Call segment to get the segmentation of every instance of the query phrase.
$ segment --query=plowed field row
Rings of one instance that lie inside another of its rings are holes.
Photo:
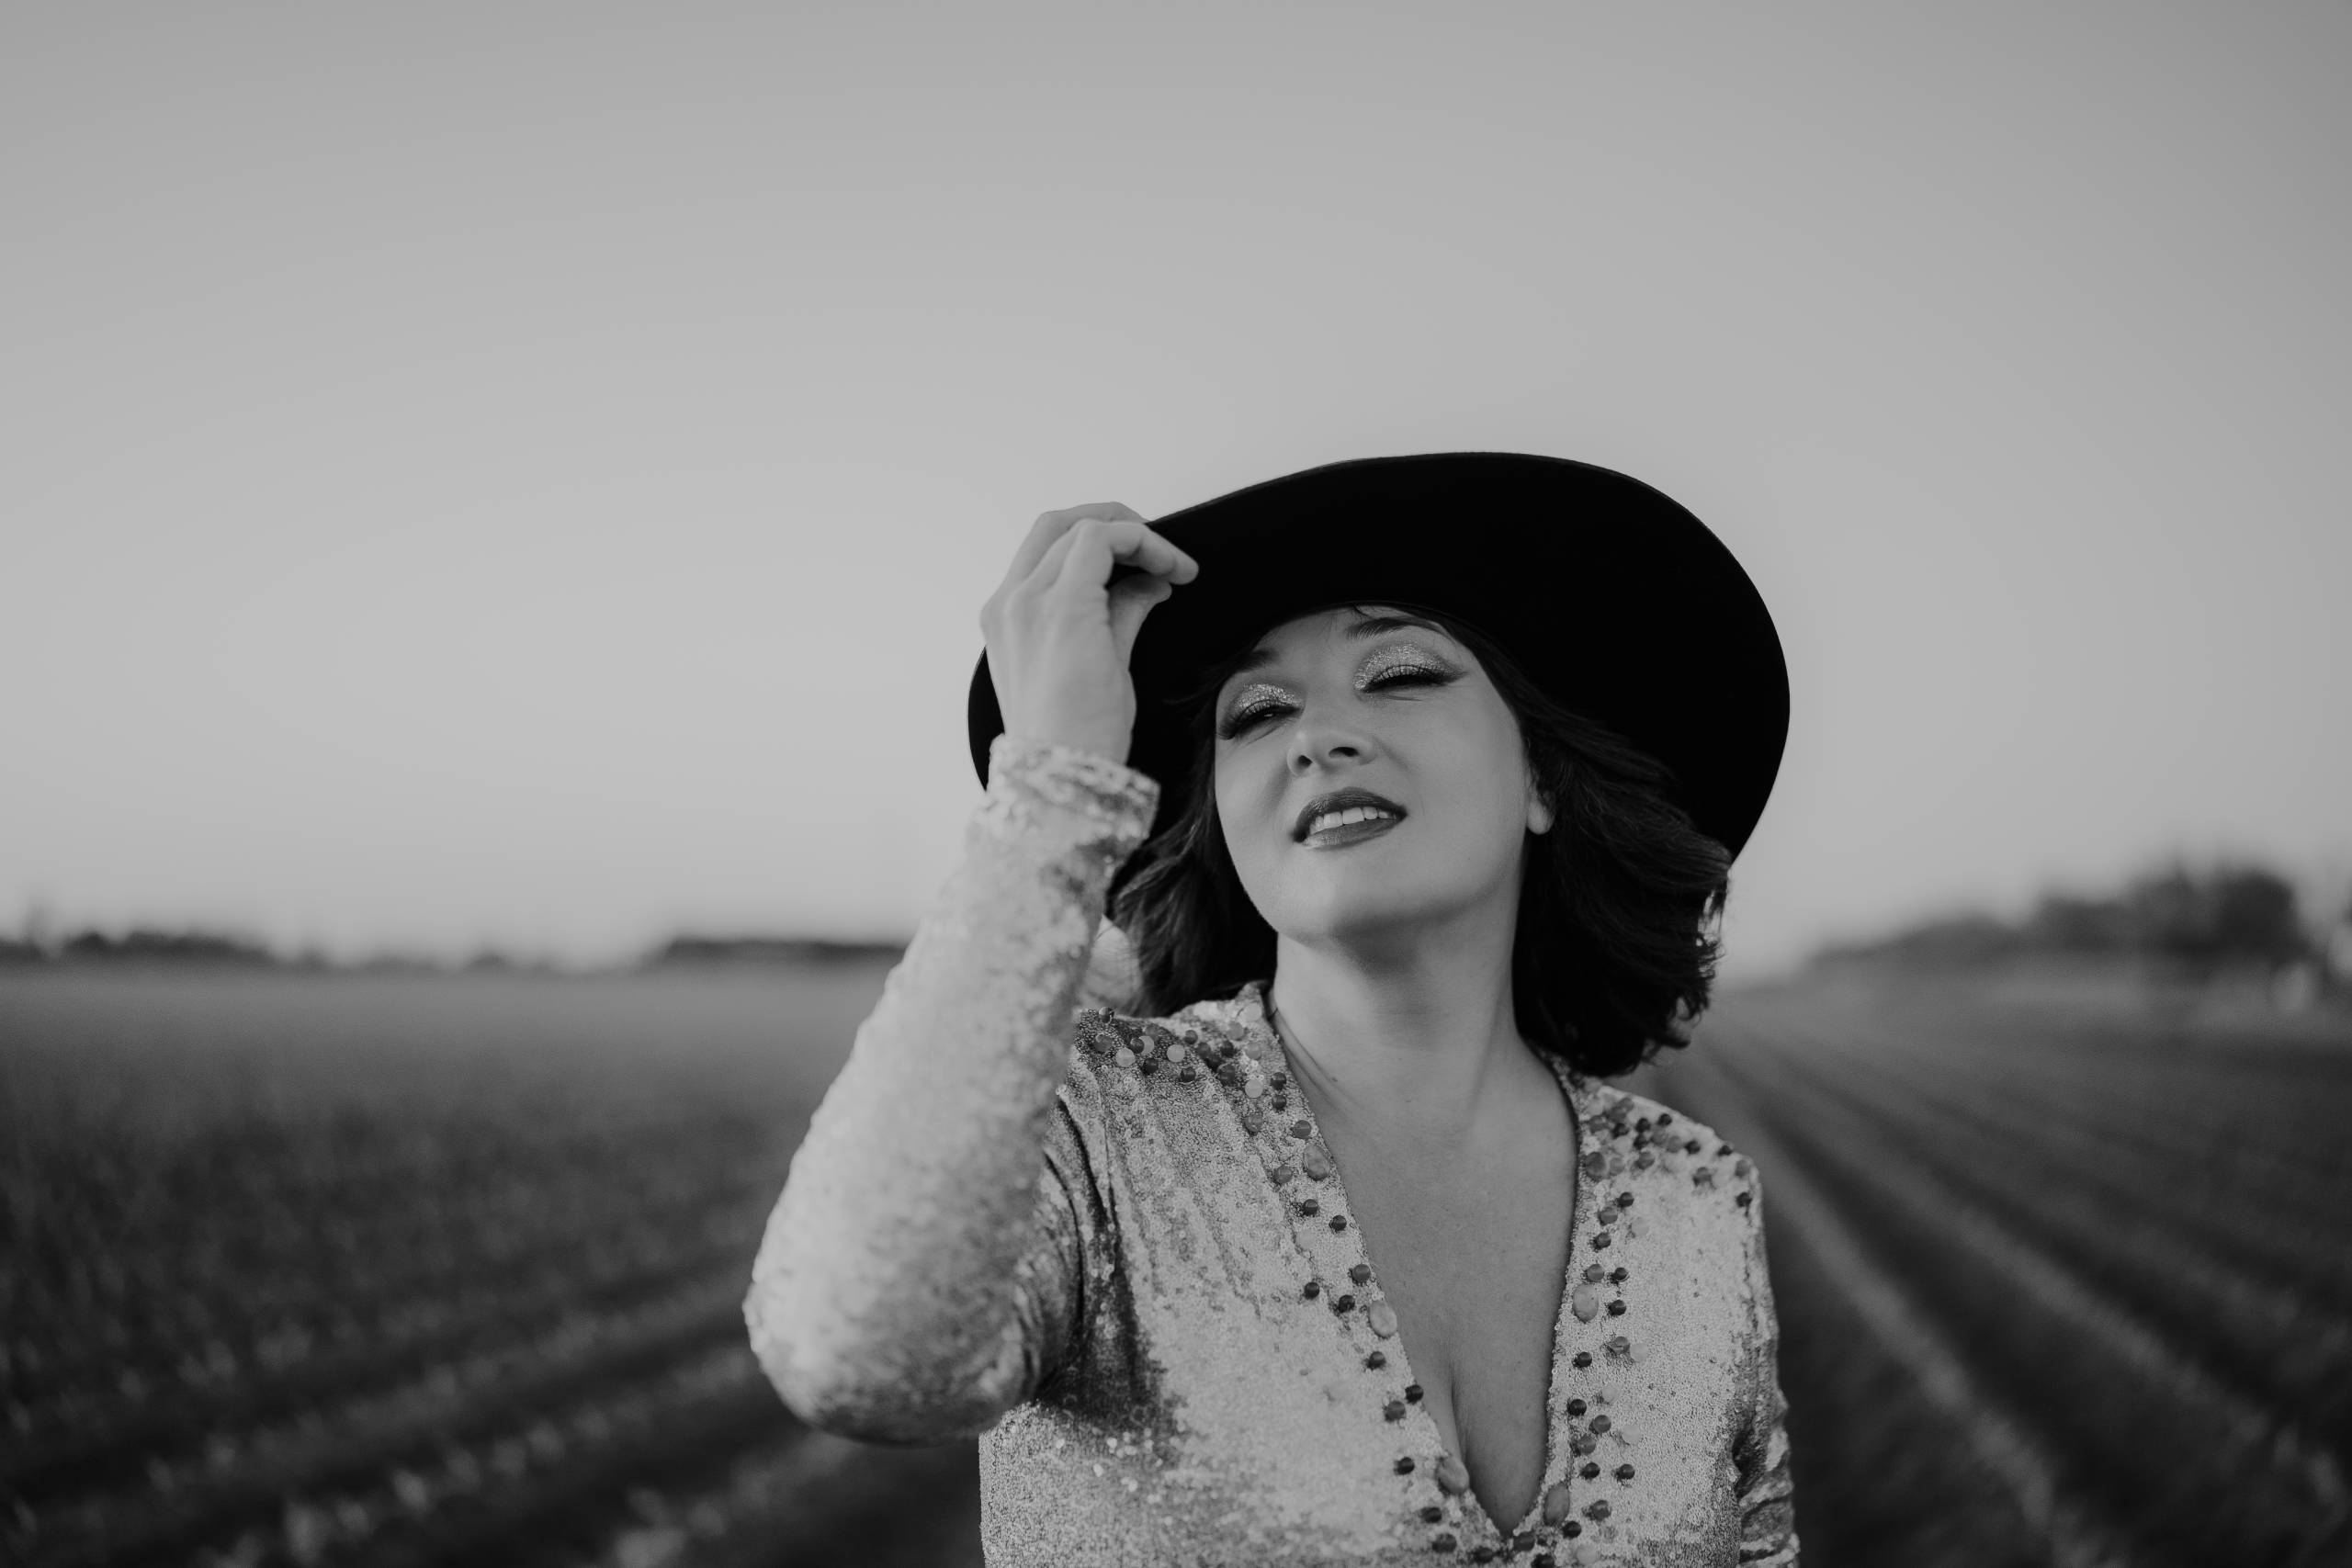
[[[1863,1093],[1857,1077],[1828,1072],[1804,1057],[1758,1046],[1757,1056],[1770,1055],[1780,1100],[1820,1109],[1864,1139],[1885,1140],[1891,1128],[1903,1129],[1902,1164],[1943,1182],[1959,1201],[1984,1210],[1995,1223],[2156,1326],[2223,1379],[2242,1383],[2249,1395],[2339,1451],[2352,1446],[2352,1321],[2320,1296],[2277,1282],[2264,1270],[2243,1268],[2204,1245],[2177,1213],[2146,1204],[2143,1193],[2106,1190],[2049,1159],[2047,1144],[2001,1135],[1980,1120],[1950,1116],[1926,1096],[1907,1105],[1883,1092]]]
[[[2174,1038],[2143,1062],[2114,1036],[1996,1009],[1956,1020],[1905,996],[1793,993],[1724,1007],[1688,1054],[1668,1056],[1634,1086],[1713,1123],[1758,1159],[1783,1336],[1782,1355],[1808,1562],[2320,1564],[2351,1556],[2352,1325],[2335,1297],[2352,1194],[2332,1158],[2299,1138],[2301,1127],[2352,1118],[2352,1029],[2338,1052]],[[1973,1540],[1955,1535],[1949,1506],[1906,1518],[1885,1499],[1966,1496]],[[1948,1460],[1919,1472],[1922,1444]],[[2274,1201],[2291,1181],[2299,1201]]]
[[[167,1398],[144,1390],[137,1399],[103,1387],[74,1407],[34,1407],[35,1419],[22,1437],[0,1446],[0,1483],[36,1504],[67,1489],[185,1462],[177,1455],[213,1439],[379,1393],[409,1379],[443,1375],[443,1369],[471,1362],[503,1345],[537,1339],[570,1317],[627,1311],[644,1297],[691,1273],[726,1272],[740,1262],[741,1228],[765,1211],[764,1201],[738,1205],[725,1238],[714,1240],[705,1226],[639,1231],[621,1250],[604,1249],[583,1269],[576,1258],[535,1258],[529,1271],[485,1268],[430,1312],[384,1311],[377,1320],[389,1326],[376,1334],[351,1334],[275,1368],[257,1357],[244,1377],[209,1378]],[[415,1296],[418,1286],[403,1280],[401,1295]]]
[[[1802,1048],[1783,1047],[1785,1058],[1811,1065],[1815,1080],[1834,1082],[1881,1110],[1897,1112],[1931,1142],[1952,1135],[1984,1139],[2003,1165],[2037,1173],[2056,1191],[2074,1191],[2177,1235],[2180,1246],[2303,1297],[2352,1310],[2352,1258],[2342,1246],[2341,1210],[2330,1215],[2324,1194],[2352,1184],[2331,1182],[2321,1168],[2305,1169],[2298,1202],[2284,1205],[2269,1196],[2265,1180],[2246,1178],[2245,1167],[2116,1136],[2089,1118],[2053,1118],[2036,1097],[1996,1084],[1958,1082],[1930,1071],[1910,1076],[1884,1062],[1860,1064],[1849,1057],[1822,1058]],[[2174,1176],[2158,1203],[2152,1184]]]
[[[305,1066],[300,1035],[239,1043],[258,1100],[288,1111],[277,1130],[230,1100],[213,1123],[132,1104],[103,1130],[107,1158],[84,1159],[92,1114],[53,1120],[46,1140],[9,1150],[10,1221],[47,1260],[12,1277],[7,1352],[0,1360],[0,1559],[29,1568],[181,1564],[647,1564],[691,1541],[696,1562],[820,1561],[854,1532],[874,1562],[953,1560],[972,1506],[969,1445],[869,1466],[854,1444],[812,1449],[751,1358],[741,1313],[752,1253],[800,1124],[879,983],[879,972],[744,987],[730,1040],[687,1040],[641,1016],[584,1017],[571,987],[544,982],[549,1011],[590,1031],[578,1045],[504,1055],[487,1031],[469,1087],[461,1077],[408,1093],[393,1063],[342,1077]],[[204,1035],[214,992],[189,985],[140,1002],[141,1050],[175,1050],[160,1017]],[[61,1008],[54,987],[38,999],[45,1023],[103,1032],[117,998],[95,992]],[[119,1068],[137,1053],[107,1046],[92,1103],[124,1108]],[[946,1506],[910,1517],[904,1485],[919,1474]],[[80,1055],[60,1046],[38,1066],[45,1095]],[[324,1022],[345,994],[328,981],[306,1005]],[[138,1140],[150,1124],[169,1124],[142,1170]],[[25,1064],[0,1055],[0,1089],[16,1089]],[[704,993],[672,989],[683,1010],[709,1016]],[[165,1062],[158,1082],[184,1081],[195,1068]],[[485,995],[513,1022],[513,990]],[[0,987],[0,1040],[12,998]]]

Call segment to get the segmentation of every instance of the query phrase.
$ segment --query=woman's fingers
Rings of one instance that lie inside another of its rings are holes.
[[[1145,615],[1200,571],[1196,562],[1124,504],[1106,502],[1044,513],[1023,541],[1007,578],[981,611],[989,669],[1008,734],[1074,745],[1124,761],[1131,742],[1136,700],[1126,661]]]
[[[1007,574],[1006,583],[1016,585],[1027,579],[1037,568],[1048,550],[1082,518],[1142,522],[1140,515],[1125,505],[1116,502],[1093,503],[1041,513],[1015,554]]]
[[[1116,566],[1128,566],[1181,585],[1197,577],[1197,562],[1140,520],[1080,520],[1042,558],[1034,579],[1041,584],[1051,581],[1067,588],[1098,589],[1107,585]]]

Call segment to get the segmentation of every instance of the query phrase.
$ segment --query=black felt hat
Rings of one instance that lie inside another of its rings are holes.
[[[1197,560],[1200,574],[1150,611],[1138,632],[1129,664],[1139,700],[1128,763],[1162,784],[1157,829],[1181,814],[1196,741],[1171,699],[1285,619],[1338,604],[1386,604],[1436,610],[1460,617],[1503,647],[1530,679],[1573,711],[1613,729],[1671,770],[1675,796],[1702,829],[1736,855],[1760,818],[1784,750],[1790,699],[1785,660],[1771,618],[1757,589],[1724,544],[1689,511],[1652,487],[1606,468],[1556,457],[1509,453],[1444,453],[1347,460],[1270,479],[1153,520],[1150,525]],[[968,725],[974,763],[985,784],[989,744],[1004,727],[983,653],[969,687]]]

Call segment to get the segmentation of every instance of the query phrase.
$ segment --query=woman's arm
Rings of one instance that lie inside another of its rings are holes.
[[[961,861],[922,924],[811,1122],[758,1252],[745,1313],[757,1357],[787,1404],[810,1425],[866,1440],[922,1443],[971,1434],[1032,1394],[1059,1360],[1074,1332],[1084,1267],[1079,1242],[1102,1221],[1057,1089],[1066,1076],[1071,1027],[1112,873],[1147,835],[1159,793],[1155,781],[1091,750],[1003,736],[991,747],[989,785],[967,831]]]
[[[1779,1325],[1766,1257],[1761,1169],[1752,1170],[1747,1181],[1755,1196],[1747,1207],[1750,1227],[1746,1257],[1747,1277],[1753,1304],[1754,1367],[1750,1417],[1735,1448],[1741,1518],[1739,1561],[1743,1568],[1798,1568],[1799,1543],[1795,1529],[1789,1442],[1785,1428],[1787,1405],[1778,1375]]]

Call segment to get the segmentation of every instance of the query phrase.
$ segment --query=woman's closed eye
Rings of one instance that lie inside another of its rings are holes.
[[[1268,720],[1295,711],[1295,705],[1279,698],[1268,697],[1250,700],[1236,707],[1218,728],[1219,739],[1235,739]],[[1385,671],[1362,682],[1361,691],[1375,692],[1413,685],[1440,686],[1452,682],[1457,677],[1450,671],[1427,667],[1405,666]]]

